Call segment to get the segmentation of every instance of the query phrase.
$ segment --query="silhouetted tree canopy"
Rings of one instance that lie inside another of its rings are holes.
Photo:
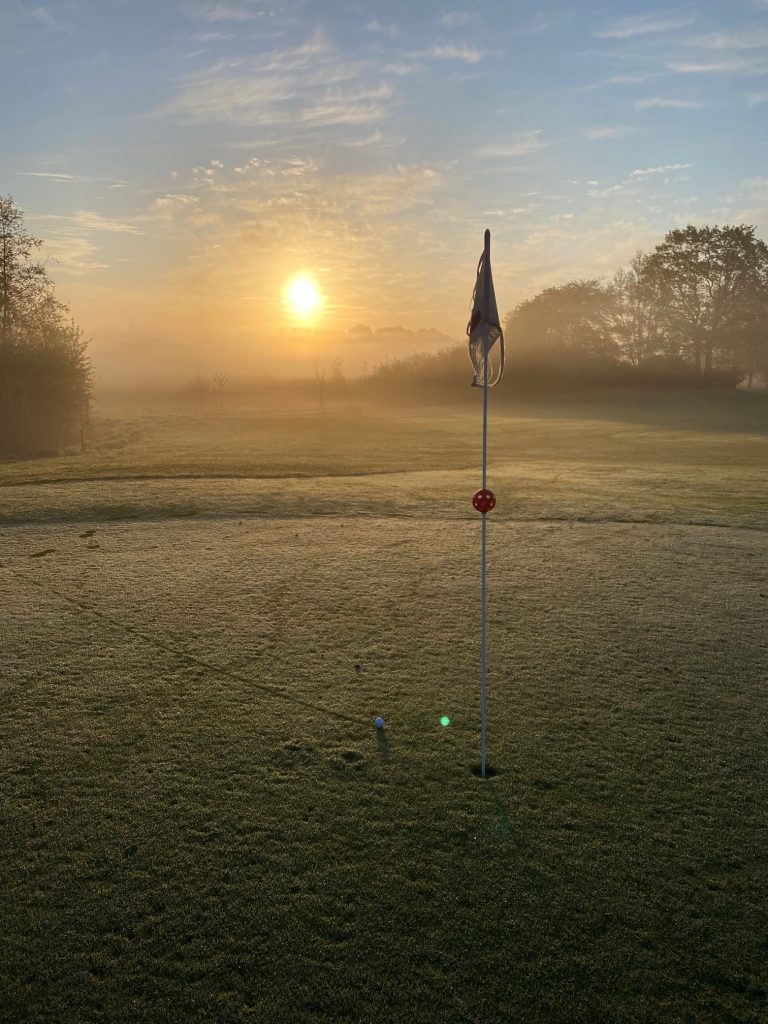
[[[681,384],[686,377],[705,383],[735,383],[744,375],[750,380],[768,367],[768,248],[751,226],[689,227],[671,231],[650,254],[637,253],[628,270],[619,270],[608,284],[596,279],[574,281],[547,289],[520,304],[505,318],[509,372],[532,378],[620,379]]]
[[[671,231],[650,254],[636,253],[627,269],[619,269],[610,280],[578,279],[546,289],[516,306],[504,319],[507,360],[505,380],[495,401],[517,391],[590,386],[690,387],[703,384],[733,387],[745,378],[750,386],[757,375],[768,377],[768,248],[748,225],[717,227],[688,227]],[[365,376],[363,387],[392,400],[460,401],[468,395],[470,374],[465,343],[434,354],[387,360]]]
[[[26,233],[21,212],[10,197],[0,197],[0,454],[41,454],[56,451],[80,437],[89,409],[91,386],[91,373],[82,332],[68,316],[67,307],[56,299],[44,267],[33,258],[42,241]]]
[[[727,367],[739,365],[746,336],[757,326],[768,286],[768,245],[755,237],[755,228],[747,225],[716,227],[689,227],[669,231],[662,243],[640,263],[640,281],[654,305],[670,346],[694,365],[704,380],[710,377],[715,366]]]

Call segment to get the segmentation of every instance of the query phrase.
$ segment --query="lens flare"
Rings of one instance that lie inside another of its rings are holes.
[[[443,715],[440,719],[440,725],[445,728],[451,724],[451,719],[447,716]]]

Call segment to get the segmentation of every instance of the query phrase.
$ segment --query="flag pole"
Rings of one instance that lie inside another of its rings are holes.
[[[481,547],[481,778],[486,778],[486,723],[487,643],[486,612],[486,563],[487,515],[483,511],[482,518]],[[483,308],[486,313],[482,327],[483,335],[484,375],[483,392],[482,461],[482,490],[485,491],[487,486],[487,427],[488,405],[488,358],[489,328],[486,315],[490,305],[490,230],[486,228],[484,236],[484,285]]]

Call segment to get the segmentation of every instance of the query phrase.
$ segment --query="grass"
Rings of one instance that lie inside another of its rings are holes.
[[[147,457],[136,442],[44,464],[3,466],[0,597],[4,609],[0,981],[3,1020],[46,1022],[501,1022],[764,1022],[768,1013],[768,932],[765,909],[767,540],[766,423],[734,411],[717,431],[685,409],[623,408],[608,402],[549,414],[540,406],[494,419],[491,482],[500,498],[490,526],[490,756],[498,775],[484,783],[470,773],[477,756],[477,520],[467,501],[476,484],[476,417],[283,416],[268,440],[254,422],[202,424],[195,444],[174,416],[139,422]],[[196,467],[216,465],[228,433],[231,479],[188,479]],[[164,463],[188,478],[146,480]],[[372,728],[377,713],[388,721],[383,736]]]

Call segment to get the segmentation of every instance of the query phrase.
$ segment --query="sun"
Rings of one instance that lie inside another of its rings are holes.
[[[296,277],[290,281],[286,289],[287,299],[295,315],[303,319],[311,317],[319,308],[322,303],[322,296],[314,282],[309,277],[301,275]]]

